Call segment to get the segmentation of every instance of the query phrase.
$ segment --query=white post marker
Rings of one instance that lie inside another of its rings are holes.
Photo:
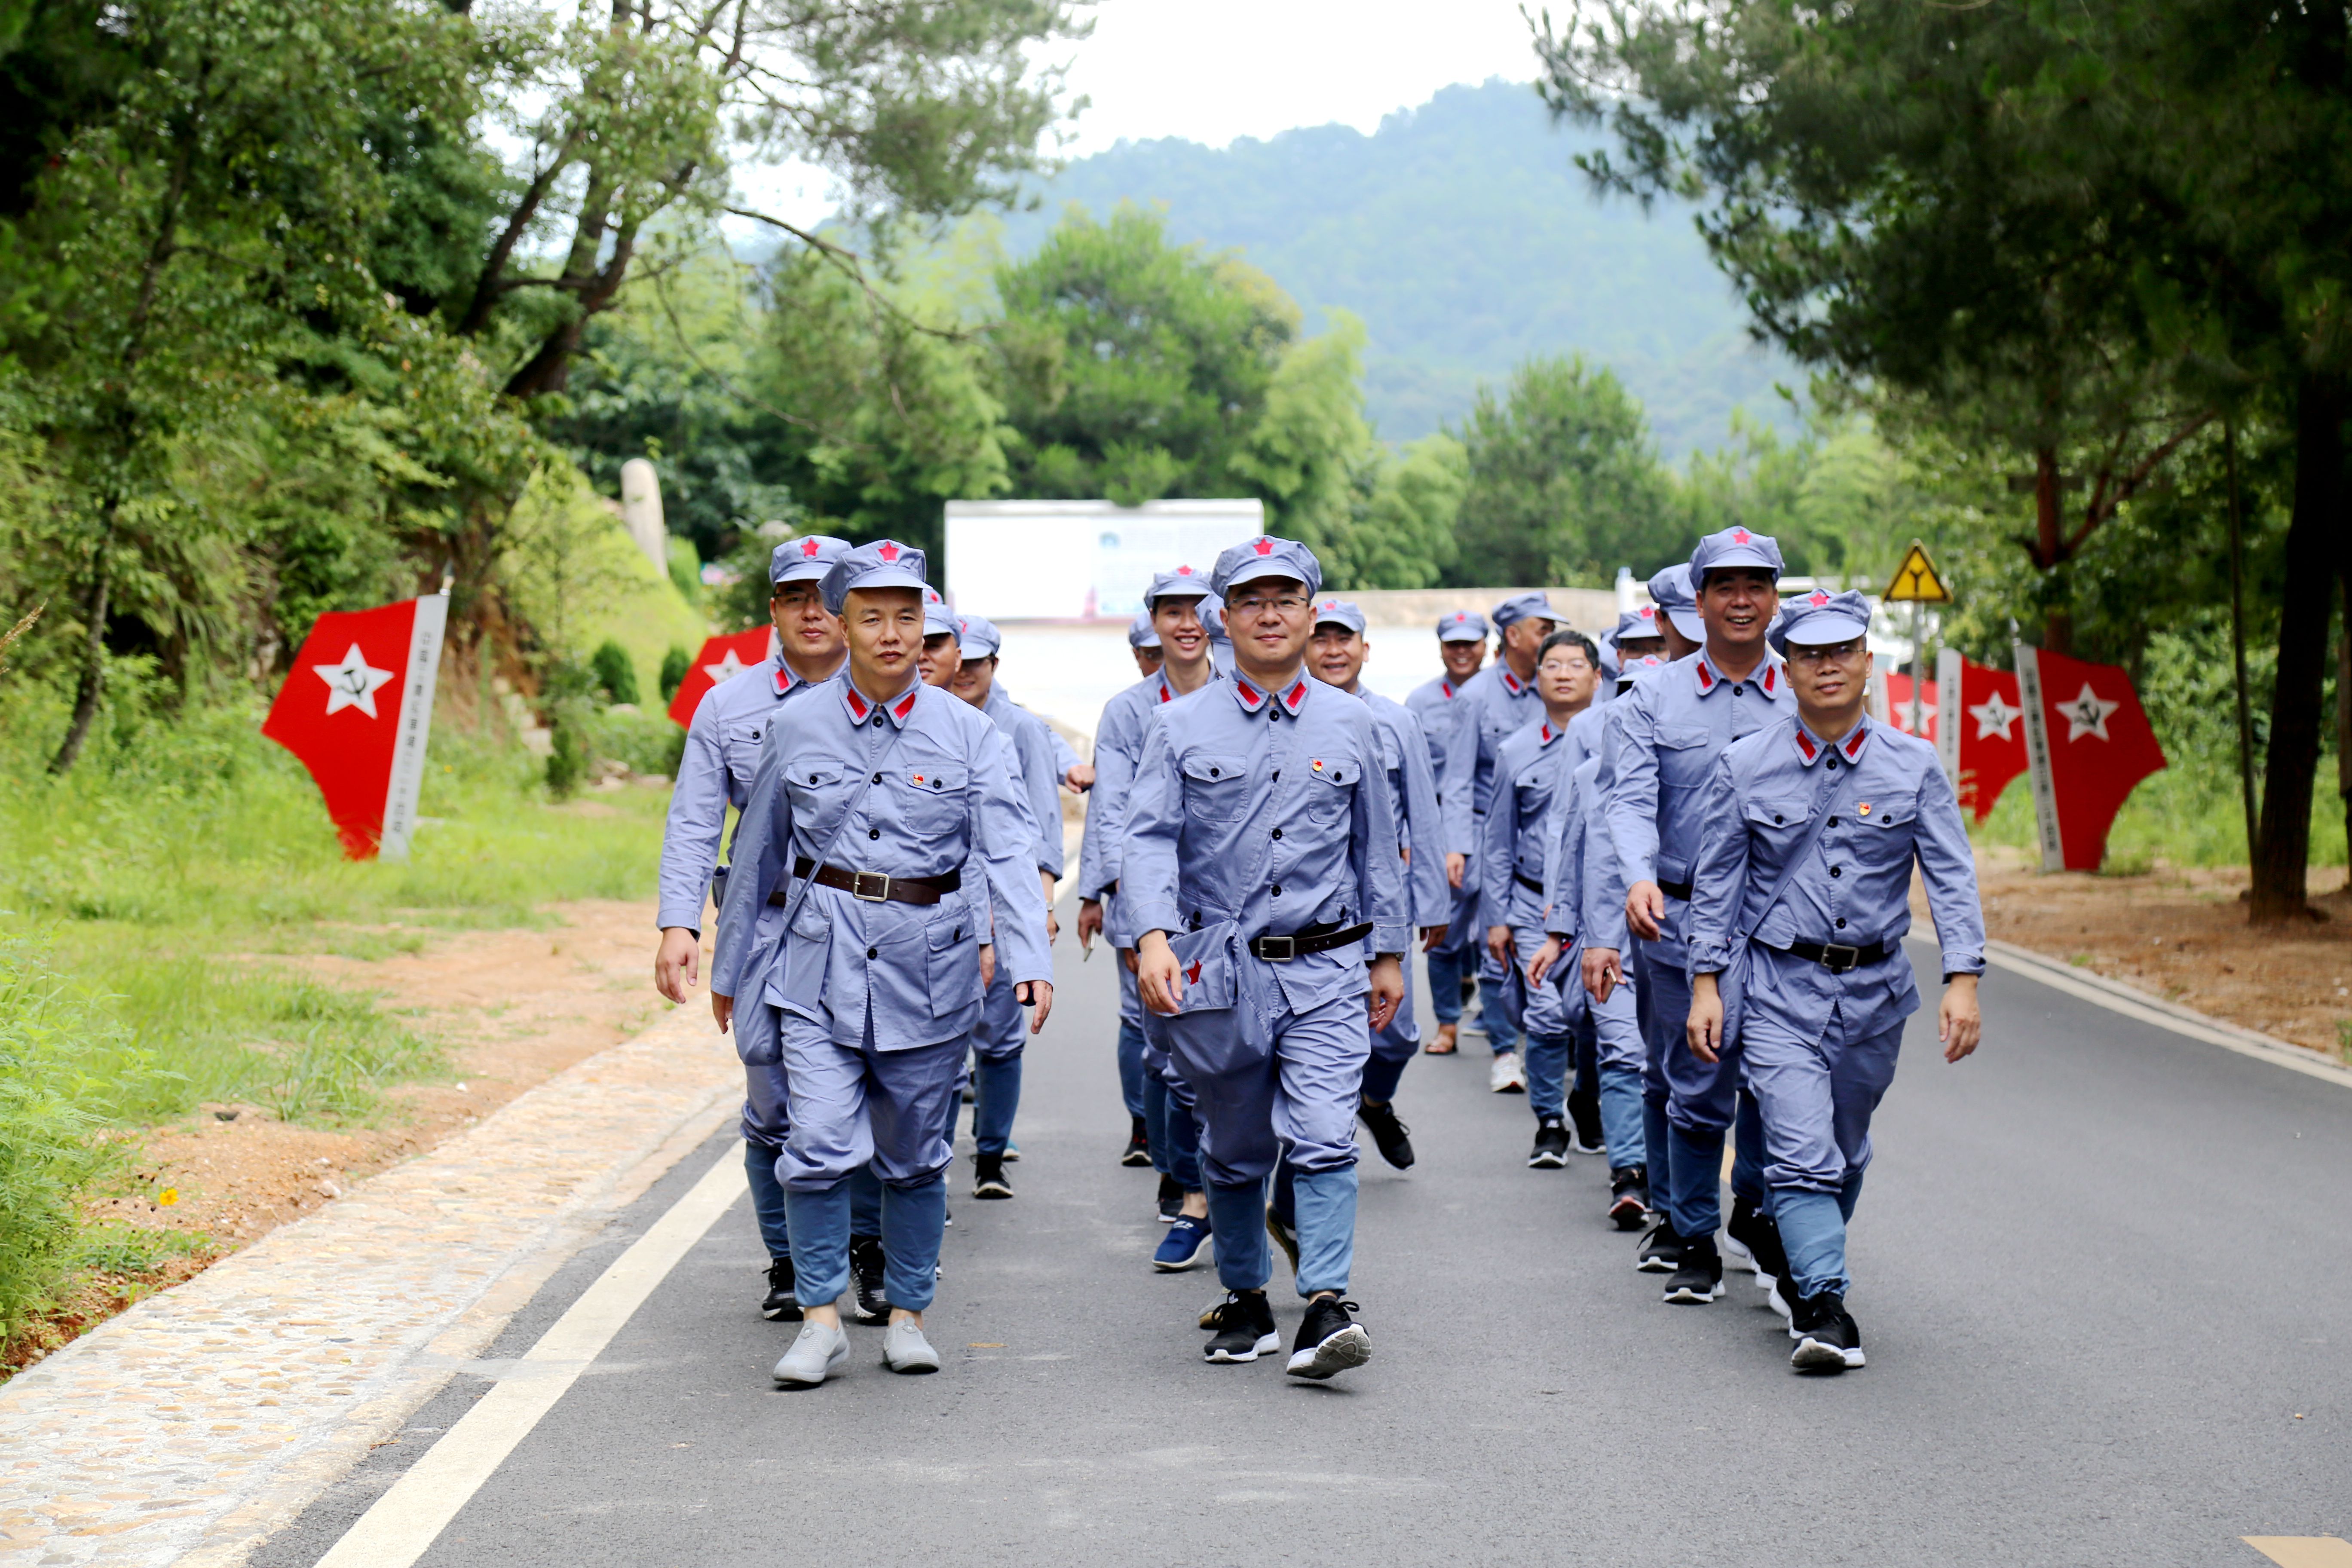
[[[381,1496],[317,1563],[317,1568],[407,1568],[416,1561],[706,1232],[748,1188],[740,1150],[731,1145],[690,1190],[608,1268],[520,1360],[539,1373],[503,1378]]]
[[[446,583],[437,595],[418,597],[415,606],[399,722],[386,797],[378,858],[390,861],[405,861],[415,825],[448,604]]]
[[[2038,667],[2038,650],[2029,645],[2014,644],[2014,661],[2019,679],[2028,758],[2028,766],[2044,872],[2053,872],[2064,869],[2063,839],[2055,805],[2047,722]]]
[[[1939,647],[1937,658],[1939,717],[1935,743],[1943,770],[1957,790],[1958,775],[1959,727],[1962,656],[1958,650]]]

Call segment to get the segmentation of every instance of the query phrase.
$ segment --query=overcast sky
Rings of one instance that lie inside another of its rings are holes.
[[[1386,113],[1423,103],[1441,87],[1500,76],[1525,81],[1536,74],[1528,28],[1515,0],[1107,0],[1096,8],[1093,37],[1060,51],[1070,61],[1070,90],[1092,98],[1065,155],[1080,157],[1125,139],[1178,136],[1219,147],[1240,136],[1267,137],[1291,127],[1341,122],[1370,132]],[[761,169],[738,169],[737,183],[761,207],[800,222],[815,222],[832,210],[823,174],[803,168]]]

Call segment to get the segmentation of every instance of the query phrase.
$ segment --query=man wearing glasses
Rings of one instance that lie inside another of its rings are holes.
[[[1664,1194],[1665,1217],[1643,1240],[1636,1266],[1669,1275],[1664,1300],[1703,1305],[1722,1294],[1719,1175],[1724,1138],[1737,1117],[1740,1124],[1733,1176],[1736,1203],[1730,1233],[1743,1258],[1771,1262],[1777,1249],[1761,1212],[1761,1136],[1752,1106],[1740,1099],[1735,1053],[1711,1063],[1694,1056],[1683,1040],[1690,1002],[1685,942],[1691,870],[1702,832],[1706,786],[1716,760],[1729,743],[1770,726],[1794,707],[1789,681],[1765,638],[1778,607],[1781,555],[1773,539],[1738,526],[1703,538],[1689,563],[1706,641],[1699,651],[1640,682],[1631,695],[1610,708],[1601,769],[1611,855],[1601,871],[1623,888],[1624,921],[1637,941],[1634,979],[1648,1048],[1644,1091],[1659,1137],[1648,1150],[1653,1198]],[[1596,944],[1582,960],[1588,990],[1601,998],[1622,974],[1618,949]]]
[[[1560,770],[1570,723],[1590,709],[1600,676],[1598,648],[1580,632],[1554,632],[1540,644],[1534,681],[1546,716],[1506,739],[1498,750],[1478,869],[1481,906],[1488,923],[1484,934],[1488,954],[1505,973],[1504,1005],[1524,1034],[1528,1096],[1538,1126],[1527,1164],[1538,1170],[1565,1166],[1570,1142],[1564,1114],[1572,1029],[1556,987],[1528,984],[1528,965],[1545,943],[1545,842],[1555,794],[1568,780]]]
[[[1796,605],[1780,632],[1797,712],[1726,749],[1712,771],[1687,921],[1693,997],[1685,1037],[1692,1056],[1709,1064],[1737,1049],[1760,1114],[1773,1213],[1788,1258],[1773,1303],[1789,1316],[1794,1368],[1832,1373],[1864,1364],[1859,1330],[1846,1310],[1845,1233],[1871,1154],[1870,1121],[1894,1074],[1905,1021],[1920,1002],[1902,939],[1910,926],[1909,881],[1916,862],[1937,931],[1945,984],[1937,1027],[1947,1062],[1964,1059],[1978,1047],[1984,932],[1970,849],[1953,790],[1929,742],[1869,721],[1864,711],[1873,663],[1864,640],[1870,610],[1862,594],[1814,592]]]
[[[1538,648],[1557,626],[1547,595],[1529,592],[1496,605],[1491,615],[1501,638],[1500,658],[1465,685],[1440,787],[1449,881],[1476,896],[1478,879],[1474,868],[1482,847],[1484,820],[1496,783],[1495,758],[1503,741],[1542,715],[1533,679]],[[1493,1055],[1488,1088],[1496,1093],[1524,1091],[1525,1077],[1507,1000],[1510,983],[1507,968],[1489,951],[1482,952],[1478,974],[1482,1021]],[[1496,920],[1489,910],[1473,917],[1472,931],[1481,933]]]
[[[1453,731],[1465,708],[1455,700],[1485,664],[1488,630],[1486,617],[1471,611],[1451,611],[1440,617],[1435,629],[1445,673],[1412,690],[1404,704],[1421,723],[1428,744],[1432,771],[1442,795],[1443,777],[1450,753]],[[1435,1035],[1424,1048],[1428,1055],[1453,1055],[1457,1051],[1460,1022],[1475,967],[1475,880],[1465,876],[1451,884],[1452,911],[1445,937],[1425,955],[1433,1013],[1438,1024]]]
[[[1198,1097],[1202,1164],[1224,1299],[1203,1321],[1210,1363],[1252,1362],[1281,1343],[1265,1289],[1272,1272],[1265,1226],[1266,1178],[1281,1159],[1296,1169],[1297,1292],[1307,1303],[1287,1372],[1319,1381],[1370,1359],[1370,1341],[1345,1298],[1352,1258],[1357,1152],[1353,1132],[1371,1030],[1386,1027],[1401,1000],[1410,916],[1376,721],[1364,703],[1305,674],[1321,568],[1311,552],[1296,542],[1262,537],[1223,552],[1211,584],[1224,602],[1236,667],[1234,678],[1162,707],[1150,725],[1131,792],[1121,885],[1138,936],[1139,985],[1146,1006],[1162,1017],[1177,1068]]]

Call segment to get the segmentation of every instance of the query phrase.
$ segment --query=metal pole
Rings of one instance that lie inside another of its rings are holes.
[[[1920,602],[1914,600],[1912,607],[1914,650],[1910,721],[1909,728],[1911,734],[1924,738],[1923,709],[1924,689],[1924,658],[1923,607]]]
[[[2243,602],[2242,531],[2233,420],[2224,418],[2225,468],[2227,479],[2231,611],[2240,776],[2247,849],[2251,865],[2258,839],[2258,806],[2253,775],[2252,742],[2247,669]]]

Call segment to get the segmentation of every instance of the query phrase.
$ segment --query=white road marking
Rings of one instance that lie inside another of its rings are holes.
[[[2124,1016],[2342,1086],[2352,1087],[2352,1071],[2303,1048],[2222,1023],[2135,991],[2105,977],[2089,973],[2004,942],[1988,942],[1986,958],[1990,965],[2027,977]]]
[[[406,1568],[421,1556],[460,1510],[593,1361],[668,1273],[748,1186],[740,1150],[732,1143],[698,1183],[612,1264],[488,1392],[376,1501],[320,1561],[317,1568]]]

